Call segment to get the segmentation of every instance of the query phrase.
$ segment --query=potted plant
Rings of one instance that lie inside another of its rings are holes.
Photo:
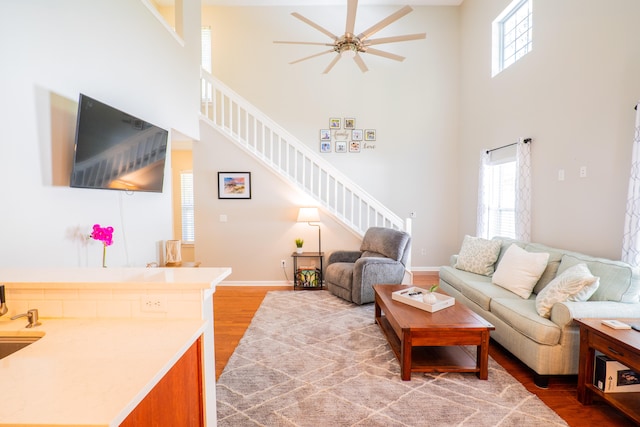
[[[296,248],[296,252],[300,254],[301,253],[303,252],[303,246],[304,240],[300,238],[296,238],[298,239],[295,239]]]
[[[429,288],[428,292],[423,295],[423,302],[427,303],[428,304],[433,304],[437,303],[437,298],[434,292],[439,286],[437,283]]]

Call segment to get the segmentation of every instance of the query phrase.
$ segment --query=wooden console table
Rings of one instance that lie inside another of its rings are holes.
[[[584,405],[591,404],[594,395],[598,396],[606,402],[619,410],[636,422],[640,424],[640,392],[604,393],[593,385],[595,354],[596,350],[613,359],[627,366],[636,372],[640,372],[640,332],[633,330],[619,330],[611,328],[602,324],[602,319],[574,319],[580,325],[580,342],[579,371],[577,389],[577,398]],[[640,323],[640,319],[617,319],[627,324]]]

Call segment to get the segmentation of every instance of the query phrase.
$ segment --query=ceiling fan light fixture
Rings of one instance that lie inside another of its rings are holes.
[[[411,12],[413,7],[407,5],[383,19],[374,25],[360,33],[354,33],[355,19],[357,10],[358,0],[347,0],[347,15],[345,32],[342,36],[338,36],[321,26],[296,12],[292,13],[293,16],[331,38],[331,43],[296,41],[274,41],[274,43],[317,45],[330,46],[332,49],[289,62],[293,64],[322,55],[332,53],[336,55],[323,72],[326,75],[341,58],[352,58],[362,72],[368,71],[361,54],[370,54],[398,61],[403,61],[405,57],[370,47],[376,45],[422,39],[426,37],[425,33],[385,37],[374,39],[369,37]]]
[[[352,58],[356,57],[357,49],[356,45],[352,44],[346,44],[340,47],[340,54],[342,58]]]

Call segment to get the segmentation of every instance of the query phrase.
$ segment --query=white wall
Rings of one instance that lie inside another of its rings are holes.
[[[185,134],[198,136],[197,116],[199,59],[199,1],[185,1],[185,20],[196,23],[186,27],[183,47],[140,1],[118,0],[85,1],[80,0],[32,1],[11,0],[0,3],[0,50],[2,57],[0,76],[0,116],[2,120],[2,139],[0,143],[0,180],[3,184],[0,194],[0,266],[101,266],[101,245],[97,242],[84,240],[94,223],[115,227],[114,245],[108,248],[107,262],[109,266],[142,266],[156,259],[156,241],[172,238],[170,179],[169,167],[165,176],[165,192],[161,194],[137,193],[130,195],[121,192],[68,188],[68,181],[71,165],[78,94],[84,93],[167,129],[176,129]]]
[[[314,149],[319,149],[319,129],[328,127],[329,117],[355,117],[357,128],[373,128],[377,130],[376,148],[359,153],[323,154],[329,161],[399,215],[406,218],[412,210],[418,214],[414,222],[413,265],[432,267],[445,263],[458,244],[457,130],[459,57],[458,7],[418,7],[410,14],[378,33],[376,37],[426,32],[428,39],[378,47],[407,57],[402,63],[368,55],[363,56],[370,71],[363,75],[353,61],[342,59],[328,75],[320,74],[333,57],[329,54],[290,66],[288,62],[329,48],[273,44],[274,40],[329,41],[328,37],[289,15],[296,11],[340,35],[344,30],[345,7],[302,7],[213,7],[203,9],[203,24],[211,25],[213,34],[213,73],[298,138]],[[196,173],[196,257],[206,265],[228,265],[233,258],[234,280],[282,280],[282,273],[277,269],[280,259],[292,252],[297,231],[292,231],[299,202],[289,195],[291,191],[276,178],[265,178],[262,170],[241,152],[224,146],[229,143],[203,133],[201,142],[194,147],[194,169]],[[246,170],[254,172],[254,195],[251,201],[218,201],[215,187],[217,170],[228,171]],[[348,231],[329,220],[325,223],[323,218],[323,249],[357,248],[359,244]],[[394,12],[398,8],[360,6],[355,27],[361,31]],[[237,222],[234,235],[247,245],[238,250],[238,243],[222,238],[232,225],[218,222],[218,214],[225,212]]]
[[[512,0],[465,0],[461,8],[461,42],[460,167],[460,219],[460,234],[475,234],[477,167],[481,149],[495,147],[513,142],[519,137],[533,137],[532,150],[532,241],[616,259],[620,259],[635,115],[633,107],[640,98],[640,44],[637,33],[637,18],[640,14],[640,3],[635,0],[595,0],[533,1],[533,51],[492,80],[491,75],[491,22]],[[587,178],[579,178],[580,166],[587,166]],[[565,169],[566,180],[558,181],[558,169]]]

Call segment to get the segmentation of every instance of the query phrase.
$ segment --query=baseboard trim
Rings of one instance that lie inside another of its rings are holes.
[[[415,273],[424,272],[429,272],[438,273],[440,269],[440,267],[415,267],[415,266],[411,268],[411,271]]]
[[[290,281],[283,280],[279,281],[223,281],[216,286],[228,286],[263,287],[284,286],[293,288],[293,283]],[[407,272],[410,276],[417,275],[438,275],[439,271],[439,267],[414,267]]]
[[[289,281],[223,281],[216,286],[239,286],[254,287],[261,286],[266,287],[281,286],[285,286],[293,288],[293,283]]]

